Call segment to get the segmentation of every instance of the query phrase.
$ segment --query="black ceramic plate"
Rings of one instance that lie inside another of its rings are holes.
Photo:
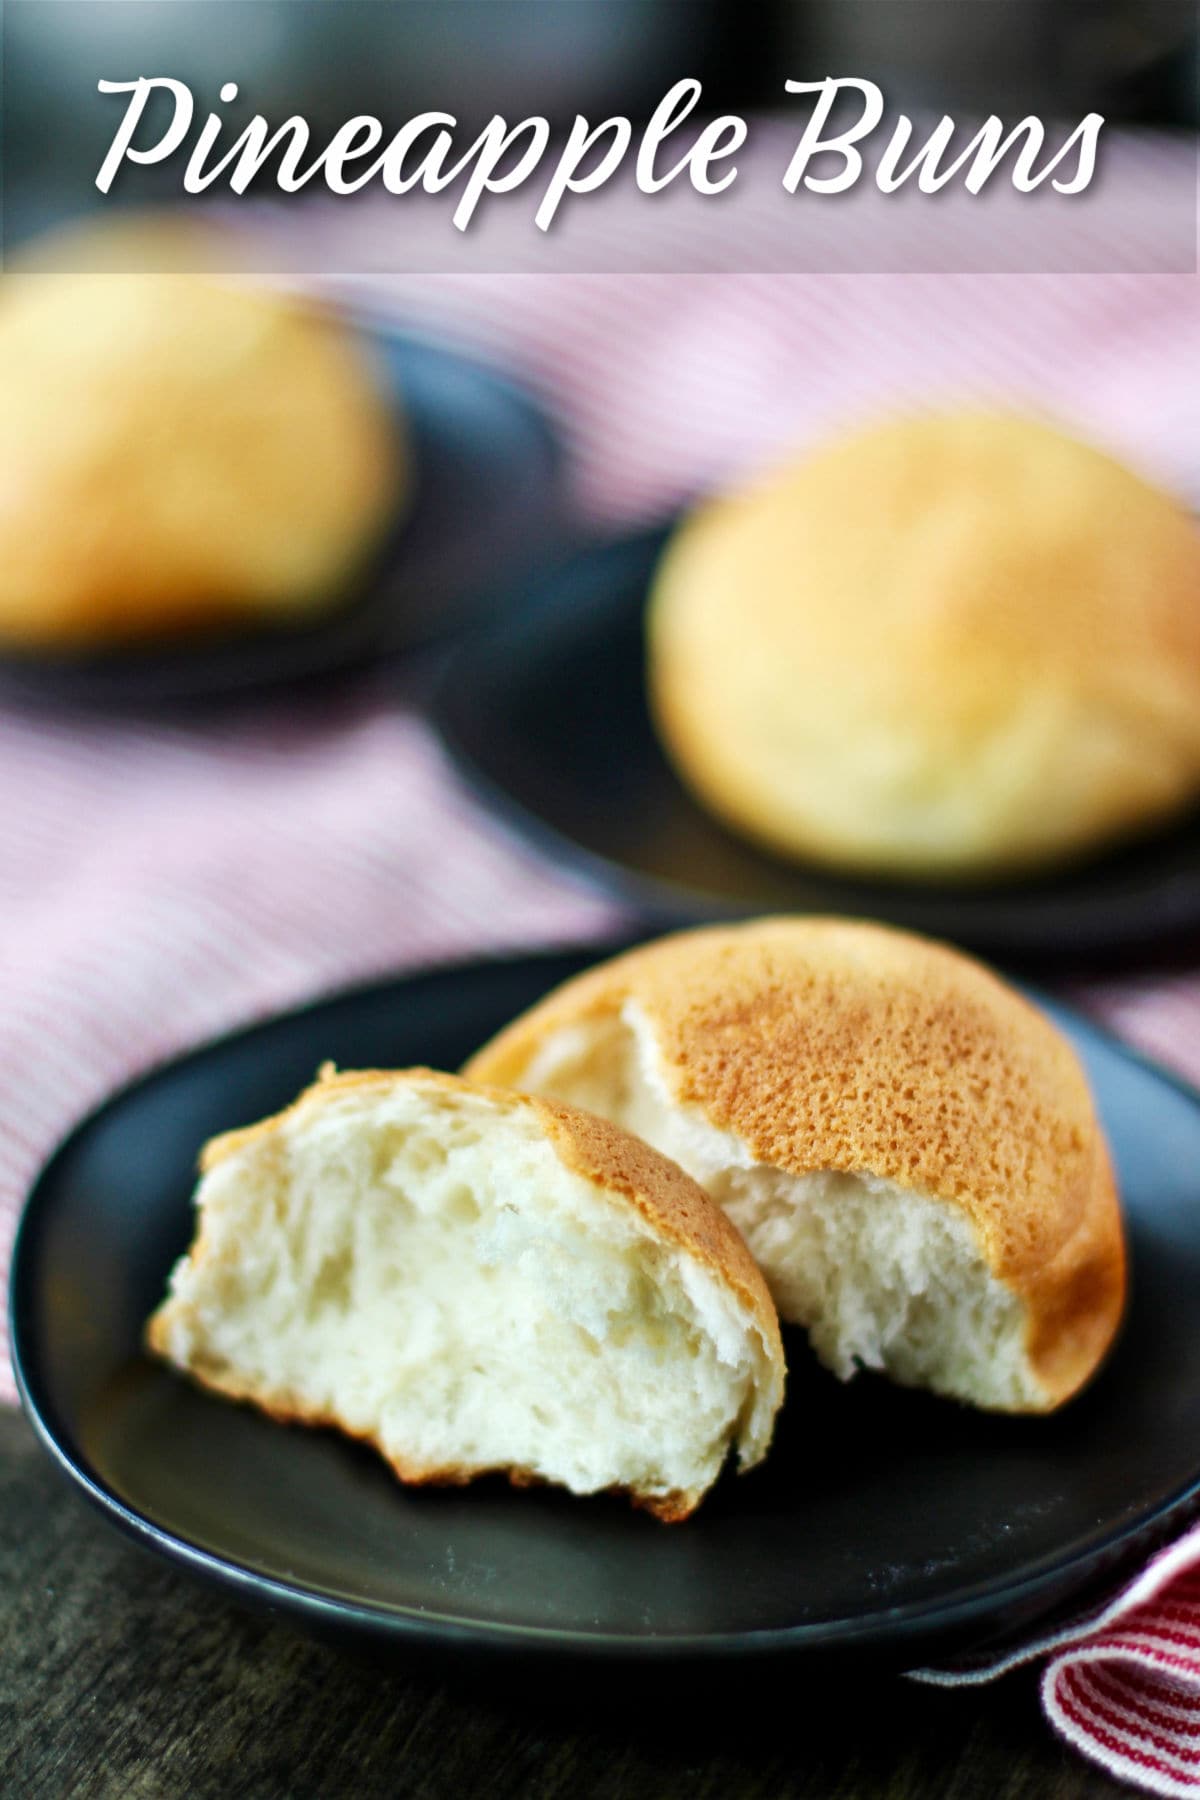
[[[862,881],[773,857],[727,831],[686,793],[663,756],[647,711],[643,673],[642,620],[647,583],[665,538],[660,534],[587,551],[540,588],[528,607],[482,638],[461,647],[446,670],[435,704],[436,723],[459,767],[519,829],[604,887],[665,922],[693,922],[782,911],[827,912],[880,919],[951,939],[988,955],[1006,958],[1085,956],[1150,944],[1200,928],[1200,817],[1150,840],[1049,879],[962,889]]]
[[[1060,1018],[1086,1060],[1116,1153],[1131,1227],[1134,1300],[1120,1344],[1095,1384],[1057,1418],[991,1418],[863,1376],[844,1388],[814,1365],[801,1341],[789,1345],[789,1397],[767,1465],[745,1478],[727,1475],[691,1522],[667,1528],[610,1496],[583,1501],[550,1490],[514,1492],[495,1480],[464,1490],[403,1490],[371,1452],[328,1433],[285,1427],[197,1390],[139,1356],[140,1330],[188,1236],[196,1148],[214,1130],[252,1119],[290,1099],[324,1057],[349,1067],[423,1062],[452,1067],[513,1013],[592,959],[595,953],[482,964],[367,988],[279,1018],[189,1055],[118,1095],[74,1133],[41,1176],[26,1211],[13,1262],[11,1316],[16,1365],[27,1409],[53,1457],[118,1526],[200,1574],[299,1616],[420,1644],[637,1659],[708,1658],[783,1651],[831,1659],[842,1653],[903,1667],[1028,1623],[1157,1539],[1194,1504],[1200,1460],[1200,1100],[1073,1015]]]
[[[292,682],[422,643],[479,614],[505,587],[559,549],[562,528],[559,450],[544,418],[524,393],[500,374],[455,353],[363,324],[383,380],[407,422],[414,473],[414,500],[360,589],[326,618],[295,628],[245,630],[85,655],[0,655],[0,694],[95,703],[148,704]]]

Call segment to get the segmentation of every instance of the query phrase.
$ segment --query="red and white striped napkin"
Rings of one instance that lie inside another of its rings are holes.
[[[914,1679],[948,1688],[980,1685],[1022,1666],[1045,1660],[1039,1688],[1046,1717],[1068,1742],[1119,1778],[1158,1795],[1190,1797],[1200,1792],[1200,1526],[1195,1526],[1158,1555],[1108,1602],[1062,1627],[1001,1654],[965,1659],[958,1667],[914,1672]]]
[[[40,1161],[71,1122],[121,1080],[207,1035],[354,978],[433,961],[612,933],[631,921],[501,834],[454,780],[422,719],[381,682],[360,678],[321,700],[249,702],[165,724],[37,711],[0,711],[0,1097],[0,1275],[22,1196]],[[1034,406],[1079,428],[1200,503],[1200,281],[1182,276],[620,276],[383,277],[336,284],[357,304],[499,357],[540,395],[570,446],[577,513],[591,528],[622,528],[665,514],[684,497],[853,418],[901,403],[974,398]],[[1193,1531],[1073,1634],[937,1679],[980,1680],[1049,1650],[1043,1701],[1056,1729],[1110,1771],[1160,1794],[1200,1794],[1200,1536]],[[1111,977],[1073,996],[1142,1048],[1200,1083],[1200,971]],[[389,228],[388,215],[356,207],[353,229],[371,237]],[[364,266],[345,245],[346,218],[338,216],[345,267]],[[13,1397],[3,1360],[0,1393]]]

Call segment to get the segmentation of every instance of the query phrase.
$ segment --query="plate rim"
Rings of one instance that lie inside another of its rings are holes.
[[[793,901],[740,903],[674,876],[651,874],[581,841],[528,804],[476,754],[458,726],[465,675],[471,684],[498,644],[510,652],[543,615],[566,630],[566,612],[549,607],[546,596],[570,571],[608,557],[665,547],[681,514],[668,523],[575,545],[568,558],[538,582],[535,596],[503,618],[492,621],[449,648],[429,690],[428,717],[456,774],[486,807],[490,819],[515,843],[551,859],[559,871],[587,891],[637,908],[650,920],[681,925],[732,922],[787,910],[814,916],[831,914],[862,919],[881,918],[880,912],[831,901],[806,907]],[[964,920],[965,937],[955,940],[944,925],[923,924],[918,919],[885,920],[899,928],[962,943],[977,955],[1034,961],[1060,957],[1068,946],[1062,928],[1040,928],[1036,911],[1026,929],[1018,917],[1031,884],[1018,878],[1003,888],[962,886],[966,901],[980,891],[999,892],[998,906],[1011,894],[1015,920],[997,932],[985,920],[977,929],[968,915]],[[1082,958],[1116,956],[1144,942],[1144,926],[1113,916],[1122,903],[1105,899],[1072,918],[1070,953]],[[1200,892],[1182,893],[1179,881],[1166,878],[1145,891],[1161,909],[1156,935],[1174,941],[1200,930]],[[859,879],[852,873],[776,856],[705,811],[705,818],[742,849],[818,882]],[[891,891],[917,909],[928,884],[863,880],[881,897]],[[956,895],[938,890],[941,906],[952,906]],[[1175,829],[1169,820],[1148,842]],[[1180,815],[1200,822],[1200,807]],[[1126,848],[1136,855],[1136,838]]]
[[[24,1317],[40,1233],[48,1217],[46,1196],[57,1166],[86,1132],[129,1097],[186,1064],[208,1058],[265,1030],[386,990],[444,981],[496,969],[594,963],[663,934],[622,936],[454,959],[332,986],[299,1002],[232,1026],[152,1063],[101,1098],[71,1125],[35,1172],[22,1206],[11,1253],[7,1307],[10,1355],[21,1405],[37,1439],[61,1475],[125,1537],[252,1605],[300,1614],[310,1625],[363,1631],[404,1644],[492,1653],[517,1652],[620,1663],[709,1663],[770,1656],[861,1653],[899,1668],[911,1666],[900,1653],[910,1643],[926,1661],[1006,1638],[1079,1605],[1102,1578],[1111,1590],[1138,1554],[1149,1554],[1200,1509],[1200,1447],[1195,1474],[1160,1504],[1115,1528],[1102,1526],[1069,1556],[1047,1554],[1016,1579],[1000,1574],[944,1597],[880,1607],[862,1617],[729,1631],[644,1634],[531,1625],[349,1598],[263,1571],[180,1535],[117,1494],[77,1447],[37,1374],[38,1346],[27,1334]],[[1125,1041],[1070,1003],[1022,981],[1026,996],[1077,1023],[1117,1057],[1164,1083],[1200,1113],[1200,1089]],[[1026,1625],[996,1625],[1000,1610],[1023,1610],[1028,1602]]]

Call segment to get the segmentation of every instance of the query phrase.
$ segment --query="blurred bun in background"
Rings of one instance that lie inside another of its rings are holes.
[[[657,574],[649,615],[649,685],[660,732],[685,781],[727,822],[779,851],[856,871],[912,878],[988,876],[1048,867],[1151,826],[1182,808],[1200,792],[1200,531],[1179,505],[1103,454],[1042,424],[1014,416],[959,412],[895,420],[838,440],[744,492],[703,505],[675,534]]]
[[[67,273],[72,258],[102,269],[105,249],[90,232],[85,252],[69,233],[0,287],[0,639],[11,647],[80,648],[250,622],[290,622],[335,606],[375,550],[401,504],[407,483],[402,433],[355,333],[308,304],[216,275],[170,272],[174,254],[196,265],[196,230],[154,217],[115,227],[114,260],[130,263],[130,232],[142,234],[152,273]]]

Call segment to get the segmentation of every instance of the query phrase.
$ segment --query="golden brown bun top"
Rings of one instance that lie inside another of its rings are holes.
[[[66,271],[5,273],[0,289],[0,638],[17,645],[75,648],[219,627],[240,621],[289,619],[336,606],[405,502],[410,487],[406,434],[365,340],[333,313],[297,295],[216,272],[183,272],[190,258],[203,264],[210,234],[186,222],[154,219],[66,235],[44,250],[46,264],[58,255]],[[136,272],[136,248],[142,242],[160,272]]]
[[[528,1111],[537,1121],[564,1166],[598,1188],[627,1200],[659,1237],[679,1247],[729,1287],[756,1320],[771,1360],[781,1369],[783,1355],[776,1312],[765,1283],[739,1232],[716,1204],[677,1165],[619,1127],[560,1102],[519,1094],[424,1068],[395,1071],[336,1071],[326,1064],[317,1081],[284,1111],[253,1125],[217,1136],[204,1146],[199,1163],[204,1173],[252,1143],[273,1137],[348,1094],[386,1094],[406,1085],[432,1095],[479,1096],[501,1112]]]
[[[519,1085],[536,1047],[557,1027],[615,1013],[632,1000],[651,1026],[673,1096],[743,1142],[755,1161],[795,1174],[828,1169],[869,1173],[960,1206],[974,1224],[991,1270],[1032,1303],[1036,1328],[1029,1352],[1049,1386],[1059,1378],[1049,1359],[1072,1361],[1084,1348],[1076,1336],[1111,1335],[1124,1295],[1124,1249],[1108,1152],[1083,1071],[1069,1043],[1041,1012],[977,963],[949,948],[893,929],[832,919],[781,918],[682,933],[618,957],[568,982],[499,1035],[466,1065],[472,1078]]]
[[[664,579],[710,589],[728,585],[733,627],[745,638],[751,619],[770,625],[770,655],[785,658],[793,641],[807,658],[819,648],[856,671],[855,681],[900,706],[932,704],[955,715],[986,702],[1000,683],[1049,674],[1171,721],[1200,745],[1200,530],[1179,503],[1109,456],[1040,421],[1015,415],[965,410],[893,419],[837,439],[744,490],[701,506],[677,533],[664,564]]]

